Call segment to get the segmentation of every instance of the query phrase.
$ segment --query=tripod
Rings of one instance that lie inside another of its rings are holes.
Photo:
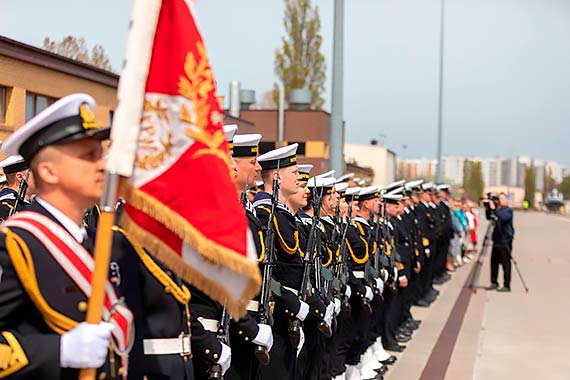
[[[471,278],[469,288],[473,293],[477,292],[478,279],[484,259],[484,256],[492,244],[492,238],[494,230],[496,223],[496,217],[492,217],[487,228],[478,259],[476,263],[476,267]]]

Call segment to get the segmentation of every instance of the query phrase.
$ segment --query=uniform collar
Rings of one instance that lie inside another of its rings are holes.
[[[79,226],[68,217],[52,205],[38,196],[34,199],[55,218],[79,243],[82,243],[87,236],[86,228],[83,225]]]

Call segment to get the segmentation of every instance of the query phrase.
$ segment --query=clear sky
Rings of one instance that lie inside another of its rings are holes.
[[[569,165],[568,148],[570,137],[570,0],[446,0],[446,18],[444,80],[444,154],[495,156],[528,155]],[[440,6],[440,0],[345,0],[345,53],[344,116],[347,128],[346,137],[348,142],[367,143],[373,138],[383,140],[388,147],[405,157],[435,157],[436,149]],[[283,34],[283,0],[197,0],[197,16],[210,56],[221,94],[227,95],[230,80],[240,80],[242,88],[255,89],[258,97],[271,88],[275,80],[273,69],[274,52]],[[46,36],[59,39],[68,34],[84,37],[89,45],[102,44],[110,56],[114,69],[119,72],[124,55],[131,0],[71,0],[41,1],[1,0],[0,5],[0,34],[39,47]],[[312,0],[320,9],[324,41],[322,51],[327,61],[326,110],[330,106],[333,0]]]

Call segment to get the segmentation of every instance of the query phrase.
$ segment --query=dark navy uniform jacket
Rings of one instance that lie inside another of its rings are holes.
[[[0,221],[7,219],[11,211],[15,206],[16,200],[18,197],[18,192],[10,188],[5,188],[0,191]],[[30,204],[29,202],[21,199],[19,203],[18,201],[17,212],[23,211],[29,208]]]

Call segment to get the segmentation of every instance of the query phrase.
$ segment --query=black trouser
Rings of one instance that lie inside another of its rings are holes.
[[[370,310],[362,305],[362,298],[353,294],[350,300],[351,306],[352,331],[353,337],[350,348],[347,353],[346,364],[351,365],[357,365],[360,361],[360,356],[366,349],[368,345],[368,336],[371,323],[371,314]]]
[[[346,312],[341,311],[340,315],[337,316],[337,325],[333,337],[331,358],[330,359],[331,373],[333,377],[337,376],[343,373],[346,369],[345,365],[347,354],[352,344],[353,335],[352,334],[352,323],[351,316]]]
[[[396,346],[398,343],[395,338],[400,321],[401,309],[401,301],[397,292],[389,290],[384,293],[384,305],[385,309],[384,322],[384,328],[382,332],[382,342],[385,347]]]
[[[502,265],[504,273],[504,287],[510,288],[511,272],[511,252],[512,242],[504,245],[500,245],[494,244],[493,246],[491,260],[491,284],[498,284],[498,278],[499,264]]]

